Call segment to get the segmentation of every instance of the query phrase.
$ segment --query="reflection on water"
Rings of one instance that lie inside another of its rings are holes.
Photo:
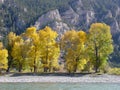
[[[42,84],[40,83],[0,83],[0,90],[120,90],[120,84],[106,84],[102,83],[92,84],[87,84],[73,83],[74,84],[70,83],[49,83],[51,84],[47,83]]]

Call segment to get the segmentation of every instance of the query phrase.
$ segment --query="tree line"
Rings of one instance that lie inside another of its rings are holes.
[[[93,23],[90,27],[89,31],[87,33],[82,30],[76,31],[78,30],[70,30],[66,32],[61,36],[60,41],[57,41],[57,39],[58,35],[56,31],[52,30],[50,27],[46,26],[44,29],[38,30],[34,27],[31,27],[27,28],[25,32],[20,35],[16,35],[14,32],[10,32],[7,37],[7,45],[8,46],[4,47],[1,41],[0,46],[0,71],[5,70],[8,72],[14,70],[14,69],[19,71],[20,72],[27,70],[34,73],[39,72],[53,72],[58,71],[61,69],[61,59],[65,60],[64,61],[63,66],[64,64],[64,70],[70,73],[81,72],[86,71],[90,71],[94,70],[96,72],[105,71],[106,66],[108,65],[107,61],[109,60],[109,56],[113,51],[113,42],[112,37],[109,26],[103,23]]]

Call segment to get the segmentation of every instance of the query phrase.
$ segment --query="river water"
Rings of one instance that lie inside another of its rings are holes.
[[[92,84],[84,83],[85,84],[77,83],[0,83],[0,90],[120,90],[120,82],[119,84],[115,83],[117,84],[113,83],[115,84],[111,83],[90,83]]]

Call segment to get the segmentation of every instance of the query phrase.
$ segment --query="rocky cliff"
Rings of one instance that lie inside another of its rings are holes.
[[[91,8],[87,9],[84,9],[85,5],[84,7],[85,2],[83,5],[83,0],[74,0],[69,3],[69,7],[63,9],[66,9],[62,11],[61,9],[56,9],[48,12],[44,14],[40,17],[39,18],[35,23],[35,26],[38,28],[42,28],[47,25],[51,26],[55,30],[59,32],[59,34],[62,33],[67,30],[74,29],[78,29],[76,30],[82,29],[86,31],[87,29],[88,31],[88,29],[91,24],[91,23],[98,22],[103,22],[111,26],[111,32],[114,36],[115,35],[120,32],[120,6],[116,6],[114,11],[111,10],[111,9],[107,9],[107,7],[105,11],[102,11],[102,8],[101,11],[98,11],[94,8],[96,7],[89,6],[87,6]],[[90,0],[93,4],[98,2],[94,2],[98,0]],[[112,6],[108,6],[110,7],[112,8]]]

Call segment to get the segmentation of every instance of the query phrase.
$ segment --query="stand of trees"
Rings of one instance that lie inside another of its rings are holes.
[[[91,26],[88,33],[85,32],[81,30],[79,31],[73,30],[67,31],[67,32],[63,34],[60,41],[56,41],[58,34],[48,26],[41,30],[36,30],[36,28],[34,27],[29,27],[25,32],[20,35],[16,35],[15,33],[11,32],[8,34],[8,41],[6,49],[3,48],[2,41],[0,44],[0,71],[5,70],[8,72],[13,69],[15,69],[21,72],[24,70],[28,70],[35,73],[38,72],[53,72],[57,71],[61,68],[59,64],[60,51],[61,52],[63,53],[63,59],[65,60],[64,67],[67,72],[72,73],[78,72],[95,70],[95,72],[100,72],[101,70],[105,70],[105,68],[107,64],[107,60],[109,59],[109,55],[113,52],[112,38],[109,26],[103,23],[95,23],[91,25]]]

